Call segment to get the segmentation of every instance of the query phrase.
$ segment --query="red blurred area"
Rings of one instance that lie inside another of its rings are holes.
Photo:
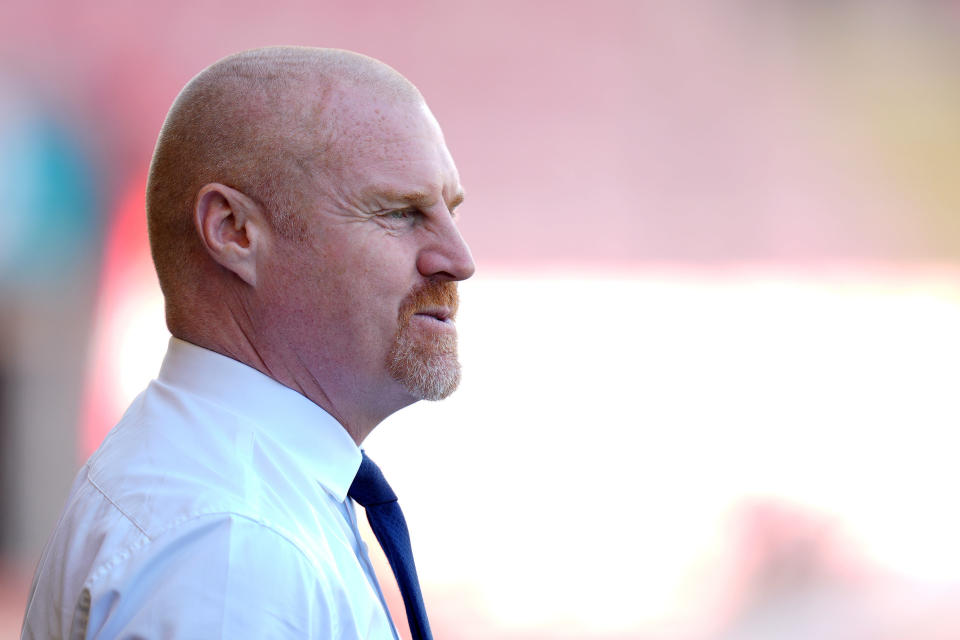
[[[116,422],[128,398],[118,396],[118,381],[124,373],[118,369],[118,358],[114,355],[119,346],[117,336],[125,328],[121,325],[129,316],[123,313],[124,307],[152,290],[159,294],[149,250],[145,212],[146,170],[127,185],[110,219],[104,250],[101,280],[95,314],[96,320],[93,333],[80,430],[78,460],[83,461],[98,447],[103,438]]]

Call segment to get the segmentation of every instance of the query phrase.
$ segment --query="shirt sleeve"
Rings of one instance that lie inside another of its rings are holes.
[[[123,554],[91,578],[85,590],[90,597],[84,637],[89,638],[338,638],[349,639],[362,637],[335,574],[334,565],[323,567],[323,559],[309,558],[284,535],[259,522],[235,515],[207,516]]]

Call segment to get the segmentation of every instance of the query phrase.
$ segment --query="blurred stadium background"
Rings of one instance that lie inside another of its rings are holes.
[[[534,2],[437,0],[328,2],[11,0],[0,5],[0,635],[17,636],[32,570],[79,465],[158,366],[167,336],[147,250],[142,204],[145,173],[160,124],[178,89],[202,67],[236,50],[272,44],[305,44],[353,49],[387,61],[420,86],[441,123],[469,194],[461,223],[481,269],[462,289],[463,389],[445,403],[416,405],[385,422],[366,442],[402,497],[438,638],[458,639],[935,639],[960,637],[960,515],[957,504],[960,397],[960,4],[948,1],[787,0]]]

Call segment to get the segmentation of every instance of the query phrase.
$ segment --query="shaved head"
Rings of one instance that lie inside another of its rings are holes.
[[[366,56],[342,50],[299,47],[273,47],[242,52],[218,61],[193,78],[177,97],[162,127],[151,165],[147,188],[147,214],[152,255],[169,309],[198,275],[196,265],[205,257],[196,231],[193,213],[198,192],[205,184],[220,183],[242,192],[262,209],[273,227],[283,238],[301,237],[306,221],[303,212],[306,196],[318,176],[335,167],[350,149],[340,141],[351,124],[328,105],[338,96],[363,90],[386,102],[423,102],[418,90],[391,67]]]

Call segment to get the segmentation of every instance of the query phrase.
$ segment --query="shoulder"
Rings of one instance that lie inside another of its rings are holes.
[[[285,534],[243,515],[227,513],[201,515],[167,530],[140,549],[133,550],[125,560],[92,575],[83,586],[89,597],[88,635],[108,638],[120,636],[151,637],[161,623],[165,637],[274,637],[280,628],[289,630],[285,637],[338,637],[339,618],[348,611],[339,611],[337,593],[339,589],[322,559],[311,557]]]
[[[24,626],[25,637],[52,635],[42,633],[45,628],[63,630],[53,634],[67,636],[67,629],[82,627],[86,637],[196,637],[367,638],[378,617],[378,602],[365,583],[342,580],[340,563],[348,559],[307,549],[283,532],[247,516],[231,513],[210,513],[176,524],[152,540],[142,536],[125,549],[117,549],[87,576],[76,594],[54,611],[44,611],[44,593],[33,593]]]
[[[82,620],[97,637],[141,635],[171,637],[375,637],[385,616],[378,598],[356,556],[354,534],[337,501],[299,467],[287,450],[258,435],[246,419],[190,393],[153,384],[135,402],[77,477],[66,508],[40,563],[25,622],[25,637],[67,636],[75,620]]]
[[[262,483],[252,467],[254,434],[242,418],[182,389],[176,389],[154,381],[137,399],[87,463],[86,479],[89,485],[147,537],[156,537],[174,524],[205,514],[223,512],[240,514],[256,518],[263,503],[258,497],[264,493]]]

